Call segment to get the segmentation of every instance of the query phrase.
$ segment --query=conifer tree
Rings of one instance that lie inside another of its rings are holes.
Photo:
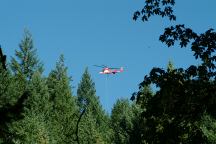
[[[28,86],[28,90],[32,96],[26,101],[26,108],[27,108],[29,112],[37,114],[41,114],[45,115],[43,117],[49,116],[49,113],[51,108],[49,99],[50,99],[48,88],[46,84],[46,82],[44,78],[42,77],[40,72],[35,72],[33,75],[31,80]]]
[[[78,100],[78,105],[80,109],[81,110],[85,109],[87,106],[89,110],[90,108],[90,111],[95,110],[97,110],[93,108],[96,106],[96,103],[99,103],[98,97],[96,95],[95,85],[93,81],[92,81],[89,73],[87,68],[86,67],[84,74],[82,75],[82,79],[78,86],[77,94]]]
[[[97,97],[96,94],[95,85],[92,80],[87,68],[86,68],[82,76],[82,79],[78,86],[77,95],[77,100],[79,108],[80,113],[81,112],[85,109],[85,113],[79,125],[79,129],[80,131],[79,136],[81,140],[82,138],[82,143],[110,143],[109,136],[110,135],[109,120],[101,106],[98,95]]]
[[[1,60],[0,65],[0,118],[0,143],[9,143],[11,142],[11,138],[14,137],[14,134],[9,131],[9,128],[12,122],[17,120],[22,119],[22,117],[21,113],[23,110],[23,103],[27,96],[22,93],[23,91],[22,87],[23,83],[17,80],[6,67],[6,56],[2,54],[4,53],[1,50],[1,59],[5,60],[3,62],[3,64]]]
[[[11,77],[8,72],[8,71],[3,68],[2,63],[0,63],[0,118],[0,143],[3,143],[9,135],[7,124],[8,124],[8,115],[7,111],[4,110],[8,109],[6,107],[11,104],[12,101],[11,100],[8,94],[9,94],[9,90],[8,88],[10,84],[11,86]]]
[[[7,70],[3,69],[2,65],[0,63],[0,108],[4,107],[10,100],[10,96],[9,98],[8,95],[9,89],[8,89],[11,83],[12,76],[11,76]]]
[[[40,125],[46,126],[47,123],[43,120],[45,119],[44,115],[46,115],[49,110],[48,108],[46,109],[44,108],[49,106],[48,102],[49,98],[48,90],[44,80],[42,79],[41,74],[43,70],[43,66],[39,60],[36,53],[36,49],[34,48],[32,36],[28,30],[24,30],[24,36],[19,45],[20,50],[15,50],[15,56],[17,57],[12,57],[11,64],[11,68],[14,75],[15,80],[20,83],[17,87],[21,90],[16,92],[22,95],[27,92],[26,96],[26,100],[24,105],[23,119],[15,122],[10,125],[10,132],[17,136],[12,139],[14,142],[29,143],[37,143],[39,138],[39,133],[41,133],[39,129]],[[44,131],[44,136],[49,132],[45,132],[48,128],[43,127]],[[30,127],[33,128],[34,129],[30,129]]]
[[[47,143],[52,142],[52,135],[50,132],[50,122],[48,121],[50,117],[51,105],[49,100],[49,96],[48,89],[46,85],[45,79],[42,78],[40,73],[39,72],[35,72],[32,76],[32,78],[29,82],[28,88],[29,94],[28,99],[26,100],[23,114],[24,118],[22,120],[14,122],[10,129],[12,129],[10,130],[18,136],[12,140],[15,143]]]
[[[114,130],[113,137],[113,142],[116,144],[125,144],[134,143],[134,141],[130,140],[135,138],[130,136],[132,136],[132,134],[134,126],[134,121],[132,120],[136,119],[135,116],[135,106],[134,106],[130,103],[128,99],[118,99],[114,106],[112,110],[111,117],[111,121],[113,132]],[[138,129],[135,130],[138,131]]]
[[[51,115],[52,127],[52,132],[55,137],[56,144],[57,143],[74,143],[75,136],[74,132],[75,130],[75,115],[77,111],[76,102],[75,104],[75,99],[72,95],[72,89],[70,85],[70,83],[72,79],[68,76],[67,72],[67,68],[64,63],[64,57],[65,56],[61,55],[58,62],[56,64],[56,68],[50,72],[49,77],[48,75],[47,83],[49,90],[50,96],[50,100],[52,104],[52,111]]]
[[[31,79],[32,76],[35,71],[39,71],[42,72],[43,70],[43,66],[41,62],[39,60],[36,53],[36,49],[34,48],[33,41],[31,33],[27,30],[25,28],[23,39],[22,39],[20,44],[19,45],[20,51],[16,50],[15,53],[16,58],[14,57],[12,57],[11,64],[11,68],[13,72],[17,75],[21,75],[26,79],[28,80]]]

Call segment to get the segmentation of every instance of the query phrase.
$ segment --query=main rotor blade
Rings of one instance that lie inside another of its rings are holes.
[[[107,66],[101,65],[94,65],[92,66],[104,68]]]
[[[119,68],[108,68],[111,69],[121,69]]]
[[[104,65],[100,65],[103,66],[104,68],[109,66]]]

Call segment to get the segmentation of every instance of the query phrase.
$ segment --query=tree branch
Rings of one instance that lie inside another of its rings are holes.
[[[78,136],[79,132],[79,124],[81,120],[81,119],[84,114],[86,110],[86,108],[85,108],[80,115],[77,122],[76,127],[76,133],[75,131],[76,135],[76,140],[78,144],[80,144],[79,139],[79,134]]]

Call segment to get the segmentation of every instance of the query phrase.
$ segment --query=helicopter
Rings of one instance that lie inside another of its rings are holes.
[[[113,68],[103,65],[94,65],[94,66],[103,68],[101,72],[98,73],[101,74],[114,74],[118,73],[123,72],[123,67],[117,68]]]

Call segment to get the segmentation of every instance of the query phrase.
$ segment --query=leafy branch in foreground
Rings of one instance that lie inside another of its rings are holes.
[[[175,4],[175,0],[145,0],[145,4],[143,8],[140,10],[135,12],[133,16],[133,20],[137,20],[140,16],[143,22],[148,21],[151,16],[157,15],[163,17],[168,17],[170,21],[175,20],[176,20],[176,16],[173,13],[173,8],[172,8]]]
[[[138,92],[133,94],[132,99],[136,99],[136,102],[140,105],[143,110],[141,117],[143,130],[142,128],[141,135],[145,143],[216,143],[216,137],[211,134],[216,133],[215,128],[216,109],[215,111],[216,99],[215,97],[216,93],[216,58],[215,54],[216,46],[216,32],[211,28],[204,33],[198,34],[191,29],[179,24],[179,25],[169,27],[165,29],[164,33],[160,36],[159,40],[164,43],[169,47],[174,46],[177,41],[181,48],[187,47],[191,47],[194,57],[202,63],[198,66],[192,65],[187,68],[177,68],[169,70],[170,69],[165,70],[161,68],[153,68],[149,74],[145,76],[143,81],[140,83]],[[141,16],[144,22],[148,20],[148,18],[154,15],[167,16],[174,21],[173,16],[172,6],[174,6],[174,0],[146,0],[145,5],[141,12],[139,11],[134,14],[134,20]],[[143,97],[143,88],[154,84],[158,89],[152,97]],[[166,14],[160,11],[164,6],[168,7],[171,6]],[[210,121],[212,125],[207,124]]]

